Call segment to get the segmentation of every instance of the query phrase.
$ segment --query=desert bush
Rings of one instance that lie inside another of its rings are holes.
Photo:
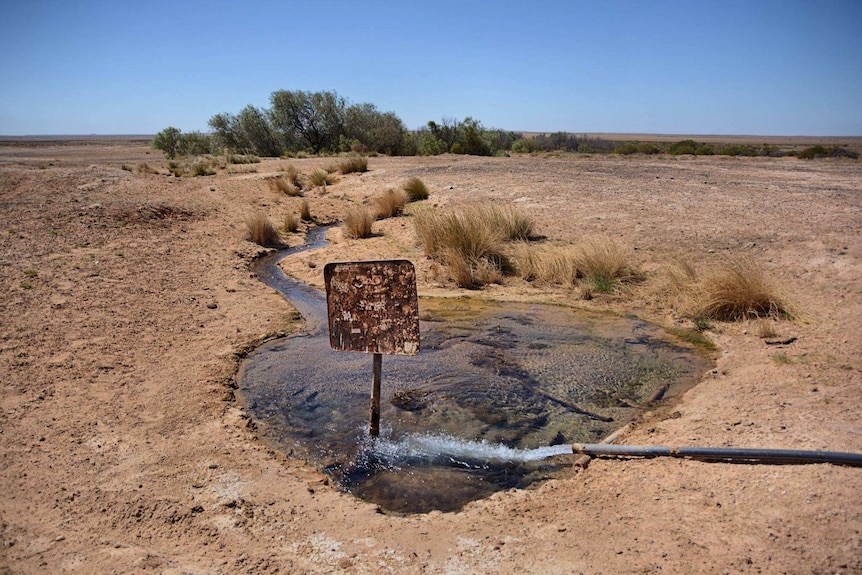
[[[278,231],[264,212],[257,212],[248,216],[245,221],[247,229],[247,240],[265,247],[278,247],[283,245]]]
[[[151,147],[156,150],[159,150],[165,153],[167,159],[172,160],[179,154],[181,130],[174,127],[168,127],[157,133],[151,143]]]
[[[215,170],[209,165],[205,163],[195,163],[193,170],[193,174],[196,176],[211,176],[216,174]]]
[[[377,219],[384,219],[401,215],[407,202],[407,196],[405,192],[401,190],[395,190],[390,188],[374,198],[373,202]]]
[[[708,144],[700,144],[690,139],[673,143],[667,148],[667,152],[672,155],[682,155],[686,154],[695,155],[714,155],[714,148]]]
[[[297,197],[302,195],[302,191],[293,183],[284,177],[278,176],[276,177],[268,178],[267,181],[269,187],[272,191],[282,193],[292,197]]]
[[[309,181],[313,187],[330,185],[335,182],[335,179],[330,173],[323,169],[316,169],[309,177]]]
[[[597,292],[605,292],[612,291],[619,281],[634,277],[634,272],[629,262],[629,252],[621,243],[607,236],[597,236],[586,240],[577,246],[574,256],[574,260],[579,276],[592,285],[593,290]]]
[[[729,144],[720,147],[716,153],[719,155],[734,156],[756,156],[760,155],[760,151],[752,146],[740,144]]]
[[[409,178],[403,185],[402,188],[406,194],[409,202],[414,202],[428,199],[429,193],[427,188],[423,181],[419,178],[414,176]]]
[[[367,158],[360,156],[352,156],[345,159],[340,162],[337,167],[339,172],[343,174],[368,172],[368,163]]]
[[[366,206],[355,206],[349,210],[344,220],[344,232],[349,238],[360,239],[367,238],[372,236],[372,228],[374,220],[374,214]]]
[[[149,164],[145,163],[139,163],[136,170],[140,174],[158,174],[158,171],[149,166]]]
[[[745,258],[728,261],[702,276],[691,289],[691,302],[687,314],[692,317],[702,316],[721,321],[728,321],[771,316],[791,319],[797,315],[791,303],[779,293],[773,284],[768,280],[760,267],[753,260]]]
[[[226,161],[230,164],[248,164],[261,163],[261,158],[255,155],[247,154],[233,154],[228,156]]]
[[[661,148],[656,144],[647,142],[631,141],[618,144],[613,148],[613,153],[625,155],[642,154],[652,155],[661,153]]]
[[[300,219],[303,221],[310,222],[312,221],[312,217],[310,213],[310,206],[308,201],[304,199],[301,204],[300,209]]]
[[[290,212],[285,215],[283,221],[283,230],[287,233],[293,233],[299,230],[300,218],[296,213]]]
[[[837,158],[838,157],[842,157],[856,159],[858,158],[858,153],[846,149],[839,146],[826,147],[821,145],[817,145],[807,148],[796,154],[799,159],[813,159],[829,157]]]

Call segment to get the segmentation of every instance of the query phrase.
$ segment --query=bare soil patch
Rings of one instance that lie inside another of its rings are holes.
[[[302,328],[290,305],[249,274],[249,262],[263,250],[245,240],[245,216],[262,210],[277,224],[304,199],[274,192],[264,179],[292,163],[306,175],[331,163],[331,159],[267,160],[252,166],[231,166],[209,177],[173,178],[161,158],[135,141],[0,147],[0,430],[0,573],[383,573],[862,572],[862,470],[825,465],[785,466],[728,465],[676,460],[594,460],[587,468],[534,489],[501,493],[454,513],[396,517],[333,489],[314,468],[266,446],[233,396],[231,382],[242,351],[266,338]],[[319,222],[339,221],[352,208],[417,175],[432,194],[423,204],[444,207],[485,200],[518,206],[535,217],[538,233],[563,243],[603,232],[628,244],[648,280],[632,289],[583,301],[569,289],[537,288],[514,278],[474,293],[454,288],[415,245],[409,215],[375,222],[373,237],[356,241],[333,229],[329,248],[291,258],[282,265],[292,275],[319,287],[328,261],[406,257],[417,263],[420,294],[545,301],[638,315],[671,328],[690,328],[667,296],[654,290],[664,264],[685,257],[704,270],[732,255],[756,258],[804,313],[801,321],[775,323],[768,332],[785,345],[767,345],[758,322],[715,323],[706,335],[718,346],[716,367],[673,406],[648,415],[623,439],[624,443],[845,450],[862,453],[862,162],[845,160],[802,161],[792,158],[562,156],[495,158],[443,156],[430,158],[370,158],[368,172],[340,176],[335,184],[305,192],[312,216]],[[160,174],[136,170],[144,162]]]

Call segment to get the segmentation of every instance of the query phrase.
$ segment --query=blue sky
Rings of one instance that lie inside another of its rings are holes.
[[[394,111],[411,129],[442,117],[479,119],[487,127],[531,131],[787,135],[862,135],[862,0],[704,1],[528,1],[248,1],[0,0],[0,134],[152,134],[168,126],[206,131],[208,118],[219,112],[235,113],[248,104],[268,108],[270,94],[277,90],[334,90],[354,103],[371,102],[382,111]]]

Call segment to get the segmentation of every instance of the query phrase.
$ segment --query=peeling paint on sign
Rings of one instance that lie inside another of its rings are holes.
[[[331,263],[324,267],[331,347],[336,350],[375,353],[415,355],[419,350],[419,325],[415,267],[408,260],[388,260],[382,261]]]

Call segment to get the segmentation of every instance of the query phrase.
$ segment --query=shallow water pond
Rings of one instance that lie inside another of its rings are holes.
[[[266,344],[248,356],[240,369],[239,394],[266,437],[285,451],[323,469],[342,488],[389,511],[408,513],[455,509],[498,490],[524,486],[568,471],[572,457],[558,457],[571,442],[596,442],[634,417],[657,391],[671,386],[668,394],[691,385],[710,366],[707,357],[672,341],[657,328],[640,320],[605,314],[587,314],[556,306],[486,302],[472,299],[420,300],[421,352],[414,357],[384,356],[381,404],[381,436],[373,441],[367,434],[372,366],[371,354],[332,351],[327,340],[325,295],[280,275],[271,262],[260,262],[256,270],[264,280],[285,293],[307,320],[306,332]]]

